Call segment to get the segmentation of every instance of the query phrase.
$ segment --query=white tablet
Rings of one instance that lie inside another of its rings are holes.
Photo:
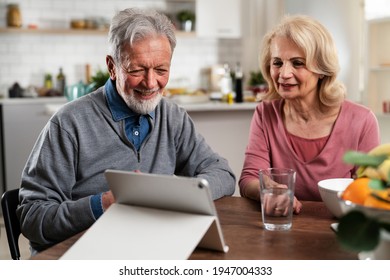
[[[121,259],[125,260],[136,259],[187,259],[196,247],[200,247],[224,252],[228,252],[228,247],[224,242],[223,236],[207,181],[202,179],[140,173],[112,170],[106,170],[105,176],[116,200],[104,213],[68,251],[60,259]],[[99,250],[89,250],[99,244]],[[108,237],[113,237],[110,242],[106,242]]]
[[[116,203],[138,206],[142,206],[161,209],[192,213],[199,214],[212,215],[216,216],[216,212],[213,200],[212,200],[207,180],[199,178],[195,178],[153,174],[139,173],[127,171],[110,170],[106,170],[105,176],[109,186],[116,200]]]

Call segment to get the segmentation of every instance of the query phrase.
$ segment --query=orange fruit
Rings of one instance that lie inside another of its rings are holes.
[[[366,198],[364,202],[364,206],[376,208],[385,209],[390,210],[390,193],[388,190],[384,190],[382,191],[376,191],[374,192]]]
[[[369,184],[370,178],[365,177],[361,177],[356,179],[350,183],[344,191],[341,197],[345,200],[348,200],[354,203],[358,204],[363,205],[367,197],[370,195],[371,191]]]

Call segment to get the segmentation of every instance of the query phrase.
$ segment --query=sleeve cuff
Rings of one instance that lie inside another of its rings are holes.
[[[90,200],[92,211],[94,215],[94,216],[97,220],[103,213],[102,200],[102,193],[94,195],[93,195]]]

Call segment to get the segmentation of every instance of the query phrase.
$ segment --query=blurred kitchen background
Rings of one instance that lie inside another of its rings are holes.
[[[66,84],[71,85],[81,81],[87,82],[88,76],[93,76],[98,70],[105,70],[105,56],[107,52],[107,28],[114,13],[128,7],[154,8],[164,12],[172,18],[179,30],[177,37],[178,41],[173,60],[171,78],[171,87],[184,87],[192,89],[208,89],[210,85],[210,71],[216,66],[227,63],[233,71],[238,61],[241,64],[247,84],[251,71],[258,71],[257,55],[259,42],[267,30],[277,22],[283,13],[305,13],[316,17],[331,30],[338,44],[342,71],[340,77],[347,85],[351,99],[359,101],[362,88],[362,54],[365,13],[370,17],[381,16],[389,9],[383,0],[366,0],[366,13],[363,0],[324,1],[316,0],[141,0],[118,0],[110,1],[98,0],[70,1],[58,0],[0,0],[0,96],[7,97],[9,88],[16,82],[25,90],[30,86],[40,87],[44,85],[45,75],[51,75],[54,87],[60,67],[66,77]],[[21,19],[21,28],[17,30],[7,28],[7,13],[12,3],[18,6]],[[183,32],[176,16],[182,11],[192,11],[196,17],[191,32]],[[26,91],[25,95],[34,94]]]
[[[106,70],[105,57],[107,53],[107,29],[111,18],[117,11],[130,7],[153,8],[164,12],[171,17],[178,27],[177,44],[173,61],[171,76],[171,83],[193,89],[207,87],[207,81],[202,80],[203,74],[209,67],[222,63],[228,63],[233,66],[242,59],[242,35],[239,31],[235,34],[211,34],[201,38],[196,34],[194,22],[190,33],[182,31],[176,15],[182,11],[191,11],[196,14],[196,1],[176,0],[146,0],[132,1],[116,0],[112,1],[96,0],[71,1],[59,0],[40,0],[4,1],[0,0],[0,27],[6,28],[6,17],[8,5],[12,3],[18,4],[22,19],[22,31],[0,29],[0,94],[7,95],[8,88],[16,81],[23,88],[30,86],[44,86],[44,76],[51,73],[54,85],[56,76],[61,68],[66,77],[67,85],[75,84],[81,80],[87,82],[86,69],[89,64],[91,77],[99,70]],[[241,19],[240,9],[221,12],[221,5],[228,8],[231,2],[236,8],[240,1],[219,1],[210,15],[234,24]],[[208,1],[198,1],[203,3],[203,9],[207,9]],[[240,30],[239,22],[235,28]],[[71,23],[75,24],[72,29]]]
[[[1,115],[0,160],[0,194],[6,189],[19,187],[20,174],[28,155],[41,129],[57,108],[70,100],[64,97],[64,84],[79,94],[87,90],[91,82],[106,79],[105,57],[107,53],[107,31],[111,18],[117,11],[130,7],[153,8],[166,13],[177,26],[177,44],[172,63],[168,95],[175,97],[189,112],[199,130],[214,149],[228,159],[238,178],[240,174],[252,114],[264,88],[258,66],[258,51],[261,38],[286,13],[311,15],[319,20],[332,32],[338,48],[341,66],[340,78],[348,87],[348,98],[371,107],[377,115],[380,122],[383,142],[390,142],[389,124],[390,120],[390,85],[389,80],[390,70],[390,0],[180,0],[82,0],[0,0],[0,101]],[[234,80],[238,64],[243,72],[243,87],[244,103],[237,104],[231,99],[229,108],[225,106],[229,100],[224,99],[224,87],[221,83],[226,78],[232,79],[229,91],[235,94]],[[224,76],[227,68],[230,76]]]

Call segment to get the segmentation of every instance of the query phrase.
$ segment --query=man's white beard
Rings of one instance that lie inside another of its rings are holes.
[[[153,111],[156,107],[162,98],[162,94],[157,94],[154,98],[147,100],[143,100],[141,101],[135,98],[133,94],[129,94],[131,95],[125,95],[125,96],[124,100],[128,107],[135,112],[140,114],[143,115],[147,114]]]

